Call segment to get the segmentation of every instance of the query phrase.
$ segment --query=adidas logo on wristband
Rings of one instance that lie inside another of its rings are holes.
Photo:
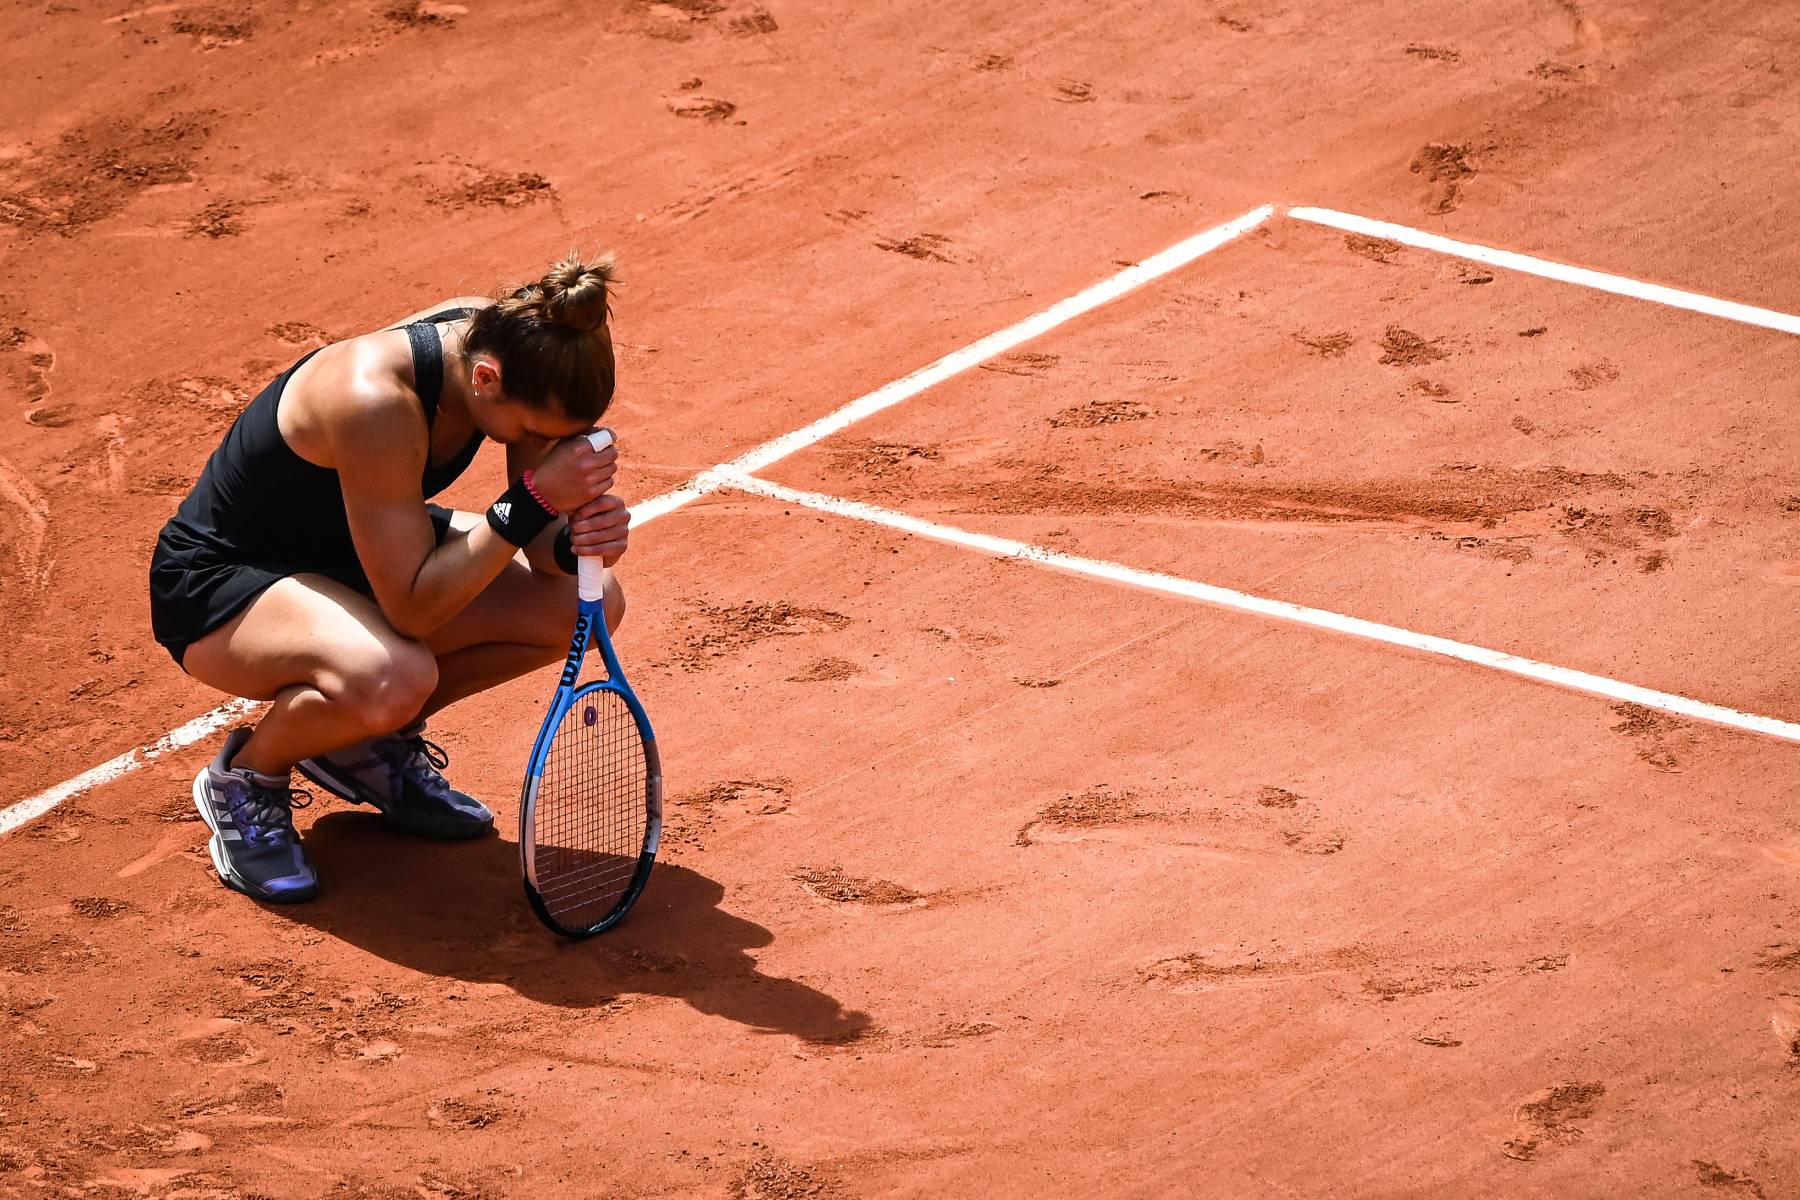
[[[527,484],[522,480],[513,485],[490,505],[486,513],[487,524],[505,541],[516,547],[524,547],[534,540],[551,523],[553,517],[546,507],[533,497]]]

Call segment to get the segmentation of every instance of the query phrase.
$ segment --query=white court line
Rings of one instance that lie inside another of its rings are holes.
[[[1195,235],[1021,321],[944,356],[934,362],[857,399],[799,429],[759,445],[716,469],[755,472],[981,363],[987,361],[1188,264],[1263,224],[1274,212],[1273,206],[1264,205],[1235,219]],[[677,489],[641,503],[633,509],[634,522],[648,521],[717,489],[717,484],[707,482],[714,472],[707,470]]]
[[[1787,333],[1800,335],[1800,316],[1748,305],[1523,254],[1465,242],[1404,226],[1327,209],[1303,206],[1287,209],[1285,214],[1295,219],[1394,242],[1499,267]]]
[[[193,719],[146,746],[128,751],[52,788],[0,811],[0,836],[45,813],[74,796],[118,778],[161,756],[194,743],[258,706],[258,702],[238,699]]]
[[[631,508],[632,524],[639,527],[715,490],[721,485],[711,481],[716,470],[751,471],[761,469],[987,360],[991,359],[1190,263],[1261,225],[1275,213],[1272,205],[1263,205],[1237,218],[1186,239],[1015,324],[950,353],[932,363],[859,398],[797,430],[764,443],[666,493],[642,501]],[[0,836],[72,797],[128,773],[169,750],[195,742],[255,709],[256,702],[233,700],[190,721],[145,748],[127,752],[83,774],[0,811]]]
[[[963,530],[853,500],[794,489],[727,468],[713,469],[713,488],[727,487],[1003,557],[1016,558],[1090,577],[1186,598],[1251,614],[1327,630],[1454,659],[1545,683],[1800,743],[1800,724],[1745,712],[1503,652],[1361,619],[1101,560],[1088,559],[1002,537]]]

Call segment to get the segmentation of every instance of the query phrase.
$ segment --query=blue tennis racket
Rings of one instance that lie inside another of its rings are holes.
[[[644,889],[657,852],[662,824],[662,782],[657,745],[645,711],[627,682],[611,642],[602,603],[605,569],[599,558],[583,556],[579,562],[578,617],[564,669],[531,754],[522,792],[520,845],[526,896],[540,919],[555,932],[577,938],[599,934],[623,918]],[[590,643],[598,645],[607,678],[577,686]],[[588,436],[597,451],[612,442],[611,433],[604,430]]]

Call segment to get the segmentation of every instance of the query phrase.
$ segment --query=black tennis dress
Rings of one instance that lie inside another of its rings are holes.
[[[149,567],[153,636],[181,663],[188,646],[233,618],[261,592],[282,578],[303,573],[322,574],[368,595],[373,592],[352,540],[338,472],[304,460],[287,443],[278,429],[277,408],[288,379],[318,351],[313,350],[263,389],[237,418],[176,513],[162,529]],[[430,435],[442,393],[444,358],[436,324],[468,317],[470,310],[450,308],[404,327],[410,342],[417,389]],[[443,465],[427,464],[422,477],[422,495],[433,497],[461,475],[475,457],[484,436],[478,431],[462,449]],[[440,544],[450,529],[450,509],[427,504]]]

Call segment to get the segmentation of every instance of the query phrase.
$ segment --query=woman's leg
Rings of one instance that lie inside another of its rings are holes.
[[[515,563],[456,616],[425,639],[436,655],[438,682],[418,714],[421,719],[463,698],[561,660],[568,650],[577,608],[574,579],[541,575]],[[608,627],[615,630],[622,619],[625,605],[621,587],[609,571],[604,598]]]
[[[261,593],[240,615],[187,648],[182,666],[196,678],[227,693],[274,702],[247,743],[238,751],[233,764],[272,776],[284,776],[302,759],[398,728],[412,720],[438,687],[439,675],[433,652],[426,644],[400,636],[391,629],[372,599],[323,576],[304,574],[282,579]]]
[[[426,637],[425,643],[436,657],[437,684],[416,715],[422,719],[463,698],[558,661],[566,654],[576,617],[576,582],[573,577],[539,574],[517,561],[507,566],[501,575],[452,619]],[[606,572],[605,607],[608,629],[617,629],[623,617],[626,602],[616,577]],[[458,510],[454,515],[452,525],[461,530],[485,518]]]
[[[435,685],[405,717],[366,740],[305,758],[297,765],[306,778],[348,801],[374,805],[392,825],[414,835],[438,838],[480,837],[491,829],[495,815],[482,802],[454,788],[441,772],[449,758],[424,736],[424,719],[447,704],[558,660],[564,651],[576,611],[573,579],[542,575],[514,562],[449,622],[429,636],[424,644],[435,657]],[[608,587],[615,620],[623,605],[615,582]]]
[[[285,775],[298,761],[408,726],[462,698],[559,660],[566,651],[577,608],[573,577],[542,575],[515,561],[457,615],[421,642],[393,632],[373,599],[321,575],[303,574],[277,581],[230,622],[189,646],[182,667],[196,678],[227,693],[274,702],[248,743],[237,753],[236,763],[266,775]],[[608,628],[617,628],[625,610],[622,589],[608,571],[605,598]],[[459,528],[483,518],[459,511],[454,518]]]

